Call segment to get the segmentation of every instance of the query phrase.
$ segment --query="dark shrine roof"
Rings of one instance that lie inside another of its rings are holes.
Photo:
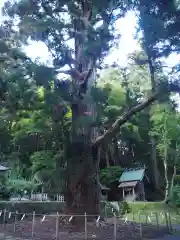
[[[125,170],[122,174],[119,180],[120,183],[125,182],[140,181],[144,178],[145,172],[145,168],[140,168],[142,169],[135,169]]]
[[[1,165],[0,166],[0,171],[6,171],[10,169]]]
[[[118,188],[131,187],[135,187],[137,185],[138,181],[133,181],[129,182],[124,182],[120,183],[120,186],[119,184]]]

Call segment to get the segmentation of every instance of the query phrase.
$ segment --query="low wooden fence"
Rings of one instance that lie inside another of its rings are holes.
[[[22,239],[43,239],[47,240],[52,239],[61,240],[70,239],[70,240],[75,238],[84,240],[91,239],[107,239],[118,240],[127,239],[129,240],[146,238],[147,237],[152,237],[153,232],[155,237],[163,236],[167,233],[171,233],[175,230],[171,222],[171,216],[167,213],[162,213],[165,220],[165,225],[161,226],[158,214],[154,212],[155,216],[146,216],[146,223],[141,221],[141,216],[138,222],[129,221],[126,215],[123,218],[119,216],[114,215],[111,219],[101,219],[101,217],[96,215],[88,215],[85,213],[82,215],[69,215],[61,214],[58,212],[55,214],[38,214],[34,211],[31,213],[10,212],[5,209],[0,211],[1,222],[0,227],[0,232],[10,234],[11,236],[16,235],[14,236],[22,237]],[[81,229],[71,231],[71,235],[69,232],[68,226],[71,226],[71,221],[75,218],[81,218],[82,220]],[[94,221],[88,222],[88,217],[94,218]]]
[[[51,201],[65,202],[64,195],[60,194],[54,194],[50,197],[47,193],[31,193],[30,200],[35,201],[49,201],[53,200]]]

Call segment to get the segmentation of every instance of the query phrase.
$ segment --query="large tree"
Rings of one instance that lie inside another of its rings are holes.
[[[53,57],[53,68],[49,69],[41,67],[35,69],[35,77],[37,81],[51,81],[51,76],[60,73],[70,74],[72,82],[65,82],[58,84],[55,76],[55,83],[64,91],[67,85],[70,85],[70,91],[67,99],[70,103],[72,111],[72,126],[71,137],[66,149],[67,155],[67,193],[68,211],[82,213],[86,212],[91,213],[95,213],[99,212],[99,190],[98,171],[97,148],[92,150],[92,144],[98,136],[98,132],[95,125],[96,115],[96,107],[92,100],[91,94],[91,88],[95,79],[97,65],[114,42],[113,29],[113,23],[118,15],[123,16],[126,6],[123,1],[103,1],[103,3],[98,1],[53,1],[26,1],[23,0],[13,4],[10,1],[5,3],[5,11],[10,17],[14,16],[19,18],[18,30],[21,36],[35,40],[44,42],[47,46]],[[69,66],[67,71],[61,70],[65,66]],[[115,13],[115,12],[117,8],[121,9]]]
[[[165,57],[169,56],[173,52],[178,52],[177,36],[179,31],[178,25],[179,17],[179,10],[177,9],[174,1],[161,1],[153,0],[149,1],[145,0],[137,0],[133,6],[138,14],[138,18],[139,22],[138,27],[142,34],[141,43],[145,54],[137,56],[136,62],[142,66],[143,64],[148,65],[150,77],[152,93],[155,92],[160,81],[164,81],[162,70],[162,66],[160,60],[161,57]],[[160,189],[160,184],[159,179],[160,175],[157,167],[158,163],[157,155],[156,150],[156,142],[154,137],[150,135],[151,153],[151,158],[152,162],[153,172],[154,185],[156,189]]]

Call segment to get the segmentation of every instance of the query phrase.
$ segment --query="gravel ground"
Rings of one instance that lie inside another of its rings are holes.
[[[166,236],[162,238],[154,239],[155,240],[179,240],[180,238],[180,236]]]
[[[36,222],[34,232],[34,240],[52,240],[56,239],[55,234],[56,236],[56,223],[55,218],[47,217],[42,223],[40,219],[36,218]],[[8,236],[13,236],[13,238],[7,238],[10,240],[16,240],[16,238],[20,238],[24,240],[32,239],[32,221],[27,219],[28,220],[18,221],[16,225],[16,231],[14,234],[13,227],[13,223],[6,224],[5,229],[2,229],[2,225],[0,225],[0,232],[4,232]],[[109,220],[108,222],[101,222],[100,227],[97,227],[95,223],[88,223],[87,225],[88,239],[107,240],[113,240],[113,233],[114,231],[113,220]],[[140,225],[135,223],[131,223],[129,222],[125,224],[122,220],[118,220],[117,225],[117,240],[140,240]],[[85,238],[84,229],[84,225],[78,229],[62,222],[59,222],[59,240],[80,240]],[[164,238],[167,233],[167,228],[161,228],[157,229],[154,225],[147,225],[143,224],[142,227],[143,238],[148,239],[148,238],[160,240],[162,239],[167,240]],[[176,240],[176,238],[170,238],[169,240]]]

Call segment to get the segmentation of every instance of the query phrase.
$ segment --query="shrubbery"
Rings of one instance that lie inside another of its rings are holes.
[[[119,203],[120,202],[115,202],[101,201],[101,214],[104,216],[109,217],[113,217],[115,212],[116,216],[123,215],[127,213],[130,213],[131,212],[131,208],[127,202],[125,201],[123,201]],[[117,208],[116,206],[117,203]]]
[[[174,180],[174,185],[179,185],[180,187],[180,175],[176,175],[175,179]]]
[[[105,169],[102,169],[100,172],[100,180],[101,184],[102,184],[108,187],[111,187],[111,184],[117,182],[122,174],[123,170],[120,166],[112,166]]]
[[[173,204],[174,202],[177,207],[180,207],[180,185],[175,185],[173,188],[172,193],[172,197],[171,202],[172,200]]]
[[[131,209],[129,205],[126,201],[122,201],[122,203],[121,201],[119,205],[120,209],[120,214],[123,215],[126,213],[130,213],[131,211]]]
[[[171,199],[170,199],[172,203],[176,205],[178,207],[180,207],[180,175],[176,175],[176,176],[174,180],[174,186],[172,190],[171,197]]]
[[[6,185],[7,192],[8,190],[11,194],[11,196],[15,195],[16,196],[23,197],[25,195],[29,195],[33,190],[35,191],[40,186],[32,181],[28,181],[23,179],[17,179],[13,180],[11,179],[7,179],[6,183],[5,187]]]
[[[11,190],[9,189],[5,186],[0,186],[0,200],[9,200],[9,199],[11,195]]]

